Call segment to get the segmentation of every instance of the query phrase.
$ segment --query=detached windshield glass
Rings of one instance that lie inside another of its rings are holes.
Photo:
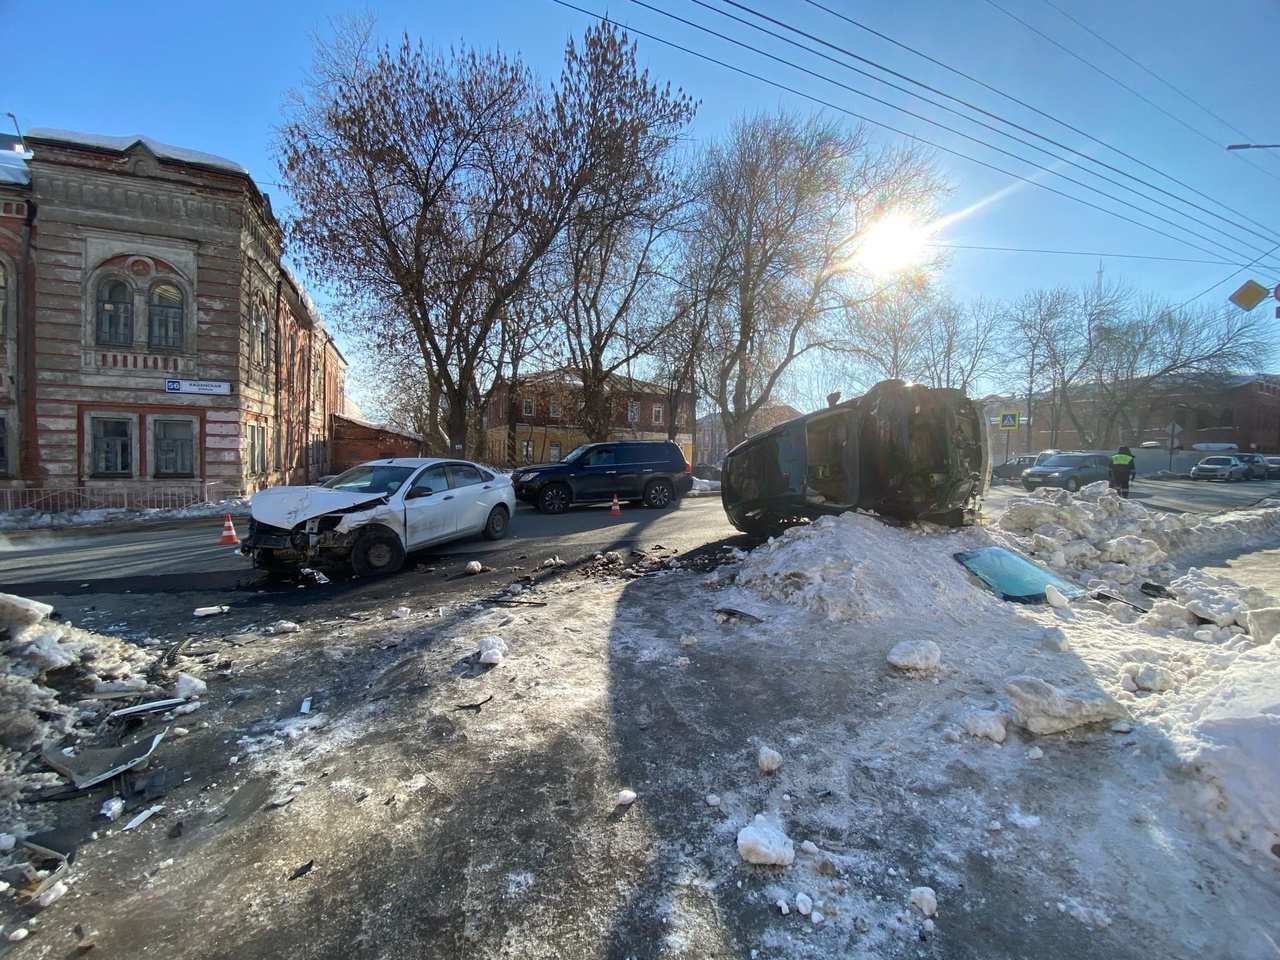
[[[1048,458],[1040,465],[1043,467],[1059,467],[1080,466],[1084,461],[1084,457],[1078,456],[1059,455]]]
[[[325,488],[359,493],[382,494],[392,494],[405,482],[414,471],[414,467],[391,465],[363,465],[352,468],[321,485]]]

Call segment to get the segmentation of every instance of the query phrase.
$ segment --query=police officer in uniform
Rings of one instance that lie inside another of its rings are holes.
[[[1129,498],[1130,483],[1135,471],[1134,464],[1135,460],[1128,446],[1120,446],[1117,453],[1112,456],[1109,469],[1109,477],[1110,483],[1122,498]]]

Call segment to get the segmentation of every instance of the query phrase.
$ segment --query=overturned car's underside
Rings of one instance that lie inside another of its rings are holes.
[[[725,458],[722,474],[722,501],[731,524],[753,535],[769,535],[790,524],[859,508],[899,521],[925,520],[953,526],[973,522],[990,470],[986,425],[981,408],[959,390],[931,388],[898,380],[881,381],[863,396],[784,423],[735,447]]]

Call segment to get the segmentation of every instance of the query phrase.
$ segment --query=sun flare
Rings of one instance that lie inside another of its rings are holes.
[[[872,224],[863,236],[853,259],[862,269],[877,277],[888,277],[923,262],[926,254],[926,248],[933,235],[933,231],[903,216],[889,215]]]

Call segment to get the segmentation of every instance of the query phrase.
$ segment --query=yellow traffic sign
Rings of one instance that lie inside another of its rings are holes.
[[[1228,300],[1246,312],[1252,310],[1272,293],[1268,288],[1250,278],[1239,289],[1229,296]]]

